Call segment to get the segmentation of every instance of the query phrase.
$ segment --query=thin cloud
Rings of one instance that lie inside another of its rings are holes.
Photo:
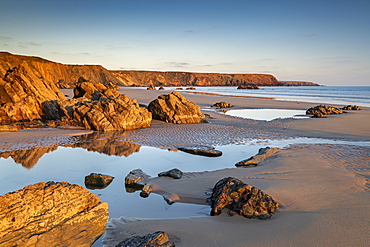
[[[24,48],[29,48],[30,46],[33,47],[37,46],[41,46],[41,45],[40,43],[30,42],[20,42],[19,41],[18,46]]]
[[[0,39],[3,40],[12,40],[12,38],[7,36],[1,36],[0,34]]]
[[[314,33],[310,34],[307,34],[306,37],[319,37],[319,35]]]
[[[192,64],[185,62],[178,62],[172,61],[174,62],[166,62],[166,64],[174,67],[182,67],[180,68],[189,66]]]
[[[183,32],[190,33],[195,33],[195,31],[193,30],[186,30]]]

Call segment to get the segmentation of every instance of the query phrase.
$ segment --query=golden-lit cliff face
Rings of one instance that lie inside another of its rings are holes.
[[[272,75],[266,74],[231,74],[209,73],[175,72],[143,71],[126,71],[121,70],[115,71],[110,71],[99,65],[67,65],[36,57],[16,55],[6,52],[0,52],[0,78],[3,78],[7,70],[20,65],[25,64],[35,72],[39,77],[49,82],[56,83],[58,87],[63,88],[73,87],[79,80],[85,80],[94,83],[101,83],[105,84],[109,82],[117,85],[126,86],[147,86],[151,85],[158,86],[233,86],[254,84],[260,86],[290,86],[294,85],[307,86],[317,86],[317,84],[309,82],[280,82],[277,78]]]

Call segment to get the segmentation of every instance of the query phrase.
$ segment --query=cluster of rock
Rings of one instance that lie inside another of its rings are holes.
[[[234,106],[230,103],[228,103],[224,101],[220,102],[218,102],[212,105],[211,106],[211,107],[220,108],[230,108]]]
[[[236,88],[238,89],[261,89],[256,85],[241,85]]]
[[[178,92],[174,91],[170,94],[157,96],[159,97],[148,104],[148,109],[152,114],[153,119],[157,119],[163,121],[167,123],[174,123],[178,124],[185,123],[197,123],[201,122],[205,119],[205,115],[201,113],[199,106],[192,102],[187,101],[187,99]]]
[[[98,196],[91,193],[80,186],[63,182],[41,182],[34,185],[30,185],[20,190],[11,192],[4,195],[0,196],[0,245],[9,246],[58,246],[62,243],[63,246],[91,246],[96,239],[105,232],[105,225],[108,219],[108,207],[107,203],[101,202]]]
[[[126,239],[115,246],[117,247],[175,247],[174,243],[171,243],[167,234],[168,233],[166,233],[162,231],[159,231],[152,234],[148,234],[144,236],[134,236]]]
[[[324,105],[319,105],[308,109],[306,112],[307,115],[314,115],[311,117],[316,118],[322,118],[329,114],[341,114],[344,112],[340,109],[335,107]]]
[[[279,204],[270,196],[258,189],[235,178],[227,177],[217,182],[212,191],[212,195],[209,199],[211,203],[211,216],[222,214],[221,213],[224,208],[228,209],[230,215],[238,214],[248,218],[265,219],[269,219],[279,206]]]
[[[281,150],[280,148],[273,148],[267,147],[265,148],[260,148],[257,154],[257,155],[251,157],[247,159],[240,161],[235,164],[235,166],[240,167],[246,167],[257,166],[258,164],[259,163],[263,161],[267,158],[272,156],[277,152]]]
[[[348,106],[344,106],[344,107],[340,109],[345,110],[361,110],[361,108],[359,106],[355,105],[346,105]]]

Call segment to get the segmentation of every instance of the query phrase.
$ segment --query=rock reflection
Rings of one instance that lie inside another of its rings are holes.
[[[59,146],[75,148],[82,148],[91,151],[105,154],[110,155],[119,156],[123,156],[127,157],[136,152],[139,152],[141,145],[136,144],[124,141],[120,141],[120,138],[128,132],[96,132],[86,135],[78,136],[76,142],[67,144],[46,146],[38,147],[25,150],[18,150],[8,151],[0,153],[0,158],[11,158],[17,163],[28,169],[33,168],[44,154],[57,150]]]

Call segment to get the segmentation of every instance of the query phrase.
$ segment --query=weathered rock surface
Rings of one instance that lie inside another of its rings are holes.
[[[99,98],[99,100],[89,100],[83,97],[75,99],[59,101],[47,101],[43,103],[43,107],[44,119],[49,120],[58,120],[76,126],[80,126],[86,129],[105,131],[127,130],[140,128],[149,127],[152,119],[151,114],[148,110],[139,106],[136,100],[132,100],[126,95],[121,95],[117,98],[110,97],[108,98]]]
[[[261,89],[256,85],[241,85],[236,88],[238,89]]]
[[[114,85],[110,84],[109,88],[101,83],[94,84],[90,82],[86,81],[83,82],[78,84],[77,84],[74,89],[74,98],[78,98],[83,97],[92,100],[98,100],[101,98],[116,98],[120,96],[120,93],[115,89]]]
[[[54,84],[49,82],[41,77],[36,71],[34,71],[25,64],[22,64],[17,67],[13,67],[12,69],[8,69],[3,77],[0,77],[0,122],[10,122],[41,119],[42,113],[42,102],[53,100],[64,100],[65,97]]]
[[[211,197],[209,199],[211,203],[211,216],[222,214],[221,213],[224,208],[228,209],[230,215],[238,214],[248,218],[265,219],[269,219],[276,210],[279,205],[273,198],[260,190],[235,178],[227,177],[217,182],[213,189]]]
[[[170,177],[175,179],[179,179],[181,178],[183,174],[182,171],[176,168],[172,169],[168,171],[162,172],[158,174],[159,177],[164,176]]]
[[[324,115],[333,114],[342,114],[343,112],[343,111],[337,108],[325,105],[319,105],[308,109],[306,112],[307,115],[311,115],[320,114],[320,113]]]
[[[108,207],[107,203],[101,203],[99,197],[89,192],[80,186],[63,182],[41,182],[34,185],[30,185],[20,190],[8,193],[0,197],[0,246],[90,246],[105,230],[105,225],[108,219]]]
[[[246,167],[253,166],[257,166],[258,164],[259,163],[263,161],[267,158],[272,156],[277,152],[281,150],[280,148],[273,148],[268,147],[264,148],[260,148],[257,155],[251,157],[247,159],[240,161],[235,164],[235,166],[239,167],[241,166]]]
[[[174,247],[175,245],[169,241],[169,237],[168,236],[165,232],[159,231],[152,234],[148,234],[144,236],[134,236],[126,239],[119,243],[116,247]]]
[[[340,109],[345,110],[361,110],[361,108],[359,106],[355,105],[346,105],[348,106],[344,106],[344,107]]]
[[[178,150],[188,153],[196,155],[198,155],[210,157],[218,157],[222,155],[222,151],[218,150],[217,150],[213,147],[210,146],[196,145],[195,146],[181,147],[178,148]]]
[[[151,85],[146,89],[149,90],[155,90],[157,89],[153,86],[155,85]]]
[[[89,175],[85,176],[85,182],[84,180],[85,186],[89,189],[101,189],[105,188],[113,181],[114,177],[109,175],[105,175],[97,173],[92,173]]]
[[[204,120],[205,116],[201,112],[199,106],[192,102],[187,101],[187,99],[178,92],[174,90],[171,94],[158,96],[158,98],[154,100],[148,105],[148,109],[152,114],[153,118],[164,121],[168,123],[174,123],[178,124],[185,123],[198,123]]]
[[[220,102],[219,102],[212,105],[211,107],[220,108],[230,108],[234,106],[230,103],[228,103],[224,101]]]

